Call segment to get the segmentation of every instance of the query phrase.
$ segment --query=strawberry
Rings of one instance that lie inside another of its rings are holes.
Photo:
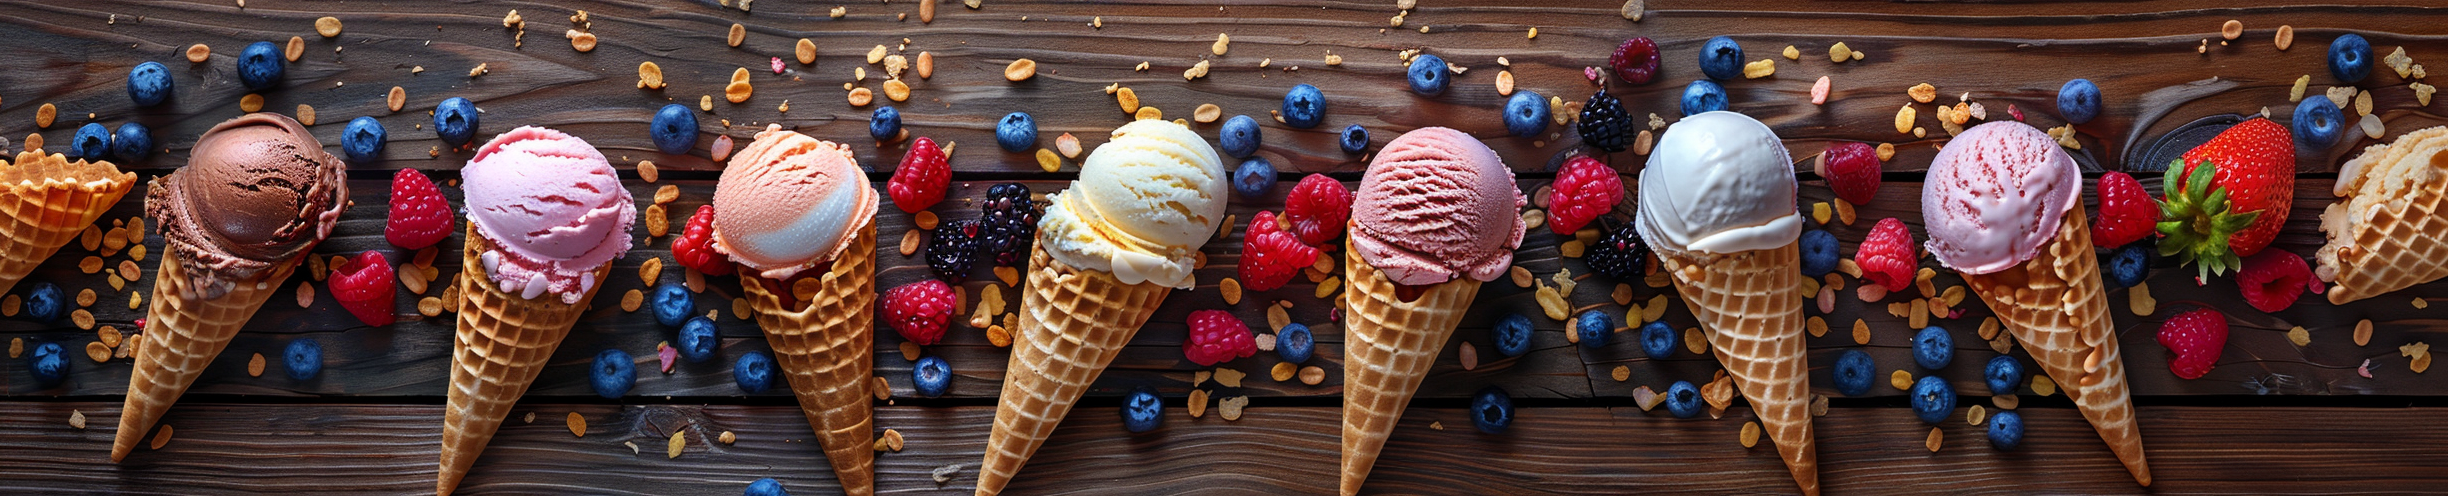
[[[2240,267],[2242,258],[2262,252],[2280,229],[2291,206],[2294,183],[2294,146],[2287,126],[2262,117],[2241,122],[2184,154],[2179,163],[2171,164],[2165,175],[2166,198],[2160,202],[2161,218],[2157,229],[2168,238],[2159,244],[2161,255],[2176,256],[2180,263],[2197,265],[2202,279]]]
[[[2107,172],[2098,181],[2096,187],[2100,205],[2096,217],[2091,223],[2093,241],[2096,247],[2113,249],[2155,234],[2160,212],[2157,205],[2134,177],[2121,172]]]
[[[2170,362],[2170,369],[2176,376],[2186,379],[2199,379],[2213,368],[2223,351],[2228,332],[2228,325],[2224,316],[2215,310],[2206,307],[2179,314],[2162,323],[2155,339],[2175,355]]]
[[[1566,162],[1560,169],[1551,186],[1549,217],[1548,224],[1555,233],[1569,235],[1579,230],[1593,220],[1611,211],[1626,194],[1620,178],[1612,168],[1593,158],[1586,156],[1576,156]]]
[[[687,220],[680,236],[673,240],[671,250],[676,261],[681,265],[695,270],[700,274],[712,276],[731,275],[735,267],[728,258],[714,250],[711,245],[712,228],[711,224],[715,211],[712,205],[703,205]]]
[[[1315,247],[1321,247],[1341,236],[1349,218],[1354,194],[1341,183],[1323,175],[1313,173],[1300,180],[1288,194],[1282,217],[1290,223],[1290,231],[1298,235],[1302,242]]]
[[[1904,224],[1896,218],[1889,217],[1879,221],[1857,249],[1855,260],[1863,272],[1863,278],[1883,286],[1891,291],[1900,291],[1911,286],[1916,280],[1916,270],[1919,264],[1914,240]]]
[[[1817,164],[1817,174],[1824,178],[1837,197],[1857,206],[1866,205],[1874,198],[1880,184],[1882,165],[1873,146],[1860,142],[1843,142],[1829,148],[1822,154],[1822,159]]]
[[[2245,260],[2235,279],[2244,300],[2256,309],[2266,312],[2278,312],[2291,306],[2305,290],[2315,283],[2312,271],[2302,257],[2280,250],[2266,250]]]
[[[935,344],[942,339],[956,310],[955,294],[952,288],[940,280],[930,278],[895,288],[883,295],[879,302],[883,306],[882,315],[887,324],[908,341],[922,346]]]
[[[895,169],[887,185],[887,191],[895,206],[908,213],[915,213],[929,208],[943,199],[950,183],[950,172],[947,158],[934,141],[926,137],[919,137],[911,141],[907,151]]]
[[[385,236],[390,243],[412,251],[432,246],[447,238],[454,229],[454,217],[450,206],[430,179],[416,169],[400,169],[394,176],[390,194],[388,218],[385,227]]]
[[[354,257],[344,258],[344,263],[331,267],[328,282],[329,288],[341,305],[365,324],[378,327],[392,324],[397,320],[394,311],[394,297],[396,293],[396,278],[394,270],[379,251],[368,250]]]
[[[1191,312],[1188,319],[1189,339],[1184,341],[1183,347],[1186,359],[1204,366],[1212,366],[1222,362],[1254,355],[1256,347],[1251,328],[1228,311],[1210,309]]]
[[[1269,291],[1282,287],[1304,268],[1310,267],[1321,252],[1316,248],[1307,245],[1297,236],[1284,230],[1272,211],[1259,211],[1252,218],[1244,236],[1244,245],[1238,267],[1242,284],[1248,289],[1256,291]]]

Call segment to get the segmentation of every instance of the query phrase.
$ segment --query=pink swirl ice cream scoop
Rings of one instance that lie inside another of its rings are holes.
[[[529,299],[550,291],[567,303],[574,303],[597,283],[593,273],[604,264],[622,256],[631,244],[630,228],[636,217],[633,197],[623,186],[606,158],[584,140],[555,130],[527,125],[502,134],[485,144],[462,170],[470,224],[496,248],[480,255],[490,276],[507,292],[519,292]]]
[[[2045,132],[2021,122],[1999,121],[1976,126],[1958,135],[1941,149],[1928,171],[1922,197],[1925,227],[1930,238],[1925,246],[1944,265],[1969,274],[1984,274],[2006,269],[2029,259],[2056,233],[2066,209],[2080,201],[2081,188],[2079,167]]]
[[[1505,272],[1526,231],[1518,210],[1528,203],[1514,183],[1513,175],[1491,149],[1465,133],[1440,126],[1409,131],[1388,143],[1370,163],[1357,193],[1351,223],[1352,244],[1357,252],[1394,282],[1406,285],[1431,285],[1466,276],[1479,281],[1495,280]]]

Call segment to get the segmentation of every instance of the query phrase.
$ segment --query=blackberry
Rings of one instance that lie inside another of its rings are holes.
[[[1030,254],[1041,210],[1030,198],[1031,192],[1026,186],[1015,183],[1004,183],[990,187],[981,206],[982,211],[980,248],[990,255],[996,265],[1023,268]]]
[[[1585,144],[1610,152],[1619,152],[1625,150],[1627,133],[1632,127],[1631,117],[1618,100],[1602,89],[1590,96],[1581,111],[1576,129]]]
[[[1632,223],[1625,223],[1591,247],[1583,259],[1595,272],[1620,281],[1635,281],[1643,279],[1649,250],[1639,237]]]
[[[926,259],[934,274],[945,282],[957,285],[965,281],[978,256],[979,236],[982,230],[978,220],[958,220],[944,223],[935,230],[927,248]]]

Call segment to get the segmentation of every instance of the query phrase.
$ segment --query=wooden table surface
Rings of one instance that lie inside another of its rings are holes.
[[[851,145],[880,187],[905,149],[866,138],[868,107],[847,104],[845,82],[881,92],[884,70],[864,59],[871,46],[936,63],[899,107],[911,133],[954,143],[955,191],[933,210],[945,219],[973,218],[988,185],[1017,181],[1041,193],[1065,188],[1078,162],[1046,173],[1031,156],[990,147],[994,120],[1011,110],[1033,113],[1045,147],[1069,132],[1090,148],[1130,119],[1102,89],[1118,83],[1175,119],[1206,102],[1265,121],[1292,84],[1314,83],[1329,96],[1326,124],[1307,131],[1267,122],[1263,155],[1284,172],[1274,198],[1233,202],[1235,219],[1278,208],[1290,182],[1315,171],[1355,184],[1366,158],[1336,151],[1334,132],[1351,123],[1369,128],[1375,146],[1418,126],[1450,126],[1484,138],[1515,171],[1524,192],[1541,191],[1564,156],[1589,152],[1565,125],[1533,139],[1504,136],[1495,81],[1507,62],[1518,87],[1578,102],[1597,88],[1582,76],[1627,36],[1654,37],[1666,55],[1659,82],[1611,89],[1636,116],[1673,116],[1704,39],[1734,35],[1752,60],[1775,59],[1774,77],[1725,82],[1734,109],[1771,124],[1800,161],[1804,208],[1832,199],[1807,158],[1841,140],[1896,144],[1881,192],[1854,224],[1828,223],[1848,254],[1877,218],[1900,217],[1919,235],[1918,181],[1945,134],[1922,103],[1923,138],[1894,132],[1892,119],[1914,83],[1983,103],[1997,120],[2011,104],[2037,127],[2055,127],[2054,92],[2067,78],[2091,78],[2105,94],[2104,117],[2079,127],[2088,170],[2149,169],[2126,155],[2180,124],[2215,114],[2290,114],[2293,81],[2310,74],[2314,96],[2331,86],[2324,49],[2339,33],[2361,33],[2381,55],[2402,45],[2417,62],[2448,60],[2448,7],[2417,2],[2255,6],[2208,0],[1996,4],[1654,0],[1635,23],[1611,0],[1527,0],[1476,6],[1424,0],[1394,28],[1395,1],[1137,2],[943,1],[927,24],[914,0],[833,4],[766,0],[747,10],[706,2],[97,1],[0,5],[0,134],[20,148],[36,132],[57,152],[83,123],[144,122],[166,153],[125,166],[150,177],[178,167],[202,130],[241,113],[233,56],[248,42],[303,37],[306,49],[263,108],[288,114],[311,105],[317,134],[334,152],[347,119],[369,114],[390,129],[383,160],[351,165],[353,203],[318,256],[380,250],[395,261],[414,256],[381,239],[390,171],[415,167],[449,184],[471,152],[441,149],[428,111],[445,97],[468,97],[483,109],[480,139],[522,124],[561,128],[605,150],[643,204],[659,186],[677,185],[674,224],[710,198],[720,165],[708,159],[717,134],[742,143],[769,122]],[[2110,292],[2156,485],[2137,487],[2067,400],[2027,386],[2017,395],[2029,438],[2019,452],[1991,450],[1968,405],[1993,406],[1979,368],[1996,353],[1974,332],[1989,312],[1971,302],[1959,318],[1930,320],[1954,333],[1958,357],[1943,371],[1912,366],[1908,324],[1885,310],[1911,293],[1867,303],[1845,290],[1821,317],[1835,330],[1810,340],[1814,392],[1833,398],[1816,429],[1827,493],[2435,493],[2448,478],[2448,384],[2412,371],[2398,346],[2442,338],[2448,284],[2434,283],[2339,307],[2312,295],[2276,314],[2252,310],[2225,276],[2197,287],[2189,270],[2162,266],[2147,282],[2159,305],[2145,316],[2124,310],[2131,290]],[[0,494],[420,494],[432,488],[452,320],[418,315],[415,294],[401,290],[398,325],[362,326],[317,283],[312,307],[275,297],[167,416],[175,439],[113,465],[106,455],[131,362],[82,358],[95,331],[15,317],[0,319],[0,338],[62,344],[74,358],[64,385],[36,386],[24,359],[0,360]],[[1370,493],[1498,494],[1783,493],[1795,490],[1770,447],[1738,444],[1748,408],[1686,421],[1639,407],[1634,390],[1710,380],[1717,361],[1688,351],[1652,359],[1626,333],[1595,349],[1572,344],[1522,286],[1489,283],[1396,432],[1366,487]],[[1215,284],[1234,275],[1242,224],[1207,244],[1197,289],[1173,294],[1013,485],[1013,494],[1328,494],[1336,478],[1342,332],[1309,280],[1226,304]],[[617,305],[647,259],[670,260],[668,236],[633,248],[460,490],[465,494],[735,494],[754,478],[775,477],[798,495],[839,491],[786,390],[742,395],[729,375],[731,359],[767,347],[758,328],[731,312],[737,277],[708,278],[697,311],[717,311],[722,361],[654,371],[653,349],[673,332]],[[905,450],[878,456],[879,492],[962,495],[972,487],[1008,352],[959,323],[929,354],[946,358],[956,376],[944,398],[915,398],[899,335],[878,326],[876,375],[891,383],[894,399],[877,403],[877,425],[908,437]],[[1316,330],[1324,384],[1273,381],[1271,352],[1218,366],[1250,375],[1238,388],[1193,381],[1205,369],[1182,359],[1183,319],[1193,309],[1229,309],[1260,330],[1275,303]],[[1965,393],[1934,454],[1901,392],[1881,382],[1862,398],[1838,394],[1827,371],[1839,351],[1868,350],[1880,373],[1939,374]],[[2226,312],[2233,328],[2221,365],[2200,380],[2174,378],[2153,335],[2159,320],[2202,305]],[[2376,141],[2353,135],[2327,150],[2299,149],[2296,206],[2275,247],[2308,256],[2324,241],[2316,223],[2340,164]],[[119,290],[76,266],[93,253],[71,245],[32,277],[97,294],[96,321],[127,330],[141,314],[124,304],[130,294],[149,295],[162,238],[147,229],[144,277]],[[1526,237],[1515,263],[1541,278],[1570,269],[1573,308],[1621,312],[1614,282],[1564,254],[1567,237],[1539,228]],[[2365,83],[2391,136],[2448,122],[2382,67]],[[697,148],[684,157],[655,152],[644,128],[658,106],[709,96]],[[896,249],[913,217],[888,207],[880,218],[880,289],[931,277],[923,261]],[[1408,92],[1397,51],[1418,48],[1470,69],[1441,97]],[[617,402],[592,395],[585,364],[607,347],[641,357],[637,387]],[[1491,384],[1507,389],[1521,407],[1509,434],[1476,433],[1465,410],[1472,393]],[[168,65],[177,85],[169,105],[134,109],[123,89],[128,67],[150,60]],[[1119,395],[1137,386],[1157,387],[1169,404],[1162,430],[1130,435],[1118,425]],[[1535,316],[1534,350],[1516,359],[1495,354],[1487,328],[1511,311]],[[282,375],[279,351],[300,337],[323,344],[325,372],[302,383]],[[1191,390],[1252,398],[1238,421],[1185,412]],[[562,37],[574,9],[587,11],[600,46],[581,54]],[[744,66],[756,91],[744,104],[721,101],[722,83]],[[660,64],[669,88],[637,89],[636,65]],[[1005,82],[1002,67],[1020,57],[1039,63],[1034,80]],[[1018,295],[981,267],[964,289]],[[1866,53],[1865,60],[1833,65],[1825,54],[1836,41]],[[140,193],[119,204],[100,226],[141,215]],[[1833,81],[1827,105],[1808,104],[1809,86],[1822,75]],[[346,22],[337,38],[317,36],[312,20],[329,15]],[[513,8],[527,19],[525,46],[501,20]],[[1624,280],[1640,304],[1672,291]],[[820,47],[814,65],[791,60],[802,37]],[[387,111],[382,96],[396,85],[407,92],[407,109]],[[1629,174],[1646,158],[1626,151],[1605,158]],[[1697,325],[1678,302],[1664,316],[1678,330]],[[2271,42],[2280,25],[2292,25],[2296,46],[2282,52]],[[183,52],[198,42],[213,48],[209,61],[189,64]],[[2222,45],[2218,28],[2241,19],[2246,34]],[[630,169],[643,159],[661,166],[653,185]],[[661,454],[673,431],[687,433],[679,458]],[[1182,70],[1210,59],[1211,75],[1184,82]],[[562,422],[575,411],[592,427],[578,438]],[[32,116],[48,103],[59,121],[38,129]],[[2373,323],[2368,346],[2351,340],[2358,321]],[[272,362],[260,378],[247,374],[250,355]],[[1928,260],[1942,289],[1961,280]],[[738,48],[723,39],[734,22],[748,33]],[[1228,55],[1210,53],[1219,32],[1232,35]],[[446,280],[460,269],[448,255],[436,263]],[[1858,320],[1873,330],[1861,345],[1849,331]]]

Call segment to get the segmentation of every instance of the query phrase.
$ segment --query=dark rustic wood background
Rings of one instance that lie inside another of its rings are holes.
[[[2403,44],[2418,62],[2448,60],[2448,7],[2417,2],[2260,6],[2198,0],[2075,3],[1650,2],[1640,23],[1623,19],[1614,0],[1532,0],[1480,5],[1424,0],[1394,29],[1395,1],[1129,2],[986,1],[980,10],[943,0],[932,23],[920,23],[918,2],[756,2],[750,12],[709,2],[109,1],[0,4],[0,134],[18,146],[36,132],[57,152],[83,122],[144,122],[167,153],[128,166],[150,177],[176,168],[203,129],[241,113],[233,58],[246,42],[306,39],[281,88],[263,92],[269,112],[313,106],[316,134],[335,151],[347,119],[370,114],[390,128],[384,160],[352,166],[354,204],[319,255],[381,250],[397,262],[411,256],[381,239],[389,171],[416,167],[450,182],[469,151],[439,149],[428,111],[445,97],[468,97],[484,110],[480,139],[522,124],[555,127],[588,139],[611,156],[643,203],[661,184],[679,185],[675,222],[709,199],[720,166],[707,159],[716,134],[744,142],[768,122],[852,145],[880,187],[904,149],[866,138],[867,108],[846,105],[842,86],[862,66],[881,104],[882,69],[863,60],[875,44],[934,53],[935,70],[900,107],[911,133],[957,143],[955,193],[934,211],[946,219],[971,218],[987,185],[1017,180],[1042,193],[1062,189],[1078,162],[1052,173],[991,145],[993,120],[1010,111],[1032,112],[1045,147],[1067,131],[1091,148],[1128,119],[1101,88],[1119,82],[1173,119],[1206,102],[1265,121],[1287,87],[1310,82],[1329,95],[1327,123],[1310,131],[1265,123],[1266,150],[1286,184],[1314,171],[1354,183],[1366,162],[1335,150],[1334,131],[1361,123],[1379,145],[1410,128],[1447,125],[1483,137],[1535,192],[1562,157],[1585,151],[1565,126],[1539,138],[1504,137],[1494,80],[1504,57],[1520,87],[1578,102],[1595,88],[1581,76],[1628,36],[1652,36],[1666,52],[1660,82],[1613,89],[1636,115],[1672,115],[1704,39],[1733,34],[1751,59],[1776,58],[1775,77],[1726,82],[1734,108],[1773,125],[1803,164],[1805,206],[1833,196],[1807,171],[1807,156],[1844,139],[1898,145],[1881,194],[1854,225],[1829,225],[1850,250],[1876,219],[1895,216],[1918,228],[1918,176],[1945,135],[1921,104],[1927,139],[1895,134],[1891,122],[1908,86],[1929,81],[1947,98],[1968,91],[1998,119],[2011,103],[2039,127],[2055,127],[2054,92],[2067,78],[2092,78],[2105,92],[2105,116],[2081,127],[2087,166],[2120,170],[2126,152],[2195,117],[2291,109],[2289,86],[2309,73],[2314,96],[2329,86],[2324,49],[2340,32],[2362,33],[2381,55]],[[421,493],[432,488],[451,321],[421,317],[403,288],[396,326],[362,327],[323,292],[310,309],[276,297],[162,422],[177,428],[171,444],[110,464],[105,453],[130,364],[83,359],[91,330],[0,318],[0,337],[63,344],[74,357],[64,386],[39,389],[22,359],[0,361],[0,493],[252,494],[257,493]],[[2150,280],[2156,314],[2115,313],[2159,493],[2435,492],[2448,478],[2447,384],[2410,371],[2397,346],[2441,338],[2443,311],[2409,304],[2448,297],[2448,284],[2432,284],[2340,307],[2311,296],[2275,315],[2244,306],[2226,277],[2196,287],[2188,270],[2159,269]],[[1208,244],[1199,289],[1175,294],[1013,486],[1014,494],[1328,493],[1336,470],[1341,332],[1307,280],[1227,306],[1213,284],[1234,274],[1240,227]],[[1740,447],[1741,406],[1719,419],[1680,420],[1638,408],[1633,389],[1709,379],[1717,362],[1688,352],[1651,360],[1626,333],[1595,350],[1566,343],[1562,322],[1541,318],[1529,355],[1500,360],[1485,331],[1504,312],[1539,313],[1530,290],[1502,282],[1488,285],[1366,486],[1382,493],[1790,493],[1772,449]],[[776,477],[799,494],[831,494],[833,481],[786,391],[743,396],[731,381],[729,360],[766,345],[755,326],[730,314],[737,278],[710,278],[698,311],[721,310],[722,361],[654,372],[653,347],[673,332],[617,308],[642,261],[669,255],[667,237],[633,249],[516,414],[470,476],[462,493],[733,494],[757,477]],[[1913,367],[1906,323],[1852,296],[1850,279],[1823,337],[1811,338],[1815,389],[1836,399],[1817,429],[1828,493],[2137,493],[2137,488],[2063,396],[2020,395],[2029,440],[2020,452],[1995,452],[1958,409],[1936,454],[1885,373]],[[946,398],[914,399],[899,336],[879,326],[877,373],[894,387],[876,422],[908,437],[908,449],[879,456],[881,492],[963,494],[972,486],[1007,353],[960,325],[928,353],[946,358],[957,375]],[[1196,386],[1218,397],[1253,396],[1242,419],[1190,418],[1183,409],[1197,366],[1181,360],[1182,318],[1192,309],[1229,308],[1257,327],[1276,300],[1316,330],[1326,383],[1272,382],[1272,352],[1223,365],[1250,374],[1241,387]],[[2221,366],[2201,380],[2175,379],[2152,336],[2159,319],[2196,305],[2221,309],[2234,327]],[[2352,136],[2327,150],[2299,149],[2297,206],[2276,246],[2307,256],[2323,241],[2316,224],[2338,165],[2375,141]],[[127,293],[149,294],[161,240],[148,229],[146,277],[119,291],[74,266],[90,252],[71,246],[33,277],[102,295],[92,309],[101,324],[130,328]],[[1525,241],[1517,263],[1542,277],[1569,268],[1581,282],[1572,305],[1619,312],[1611,282],[1559,253],[1563,238],[1538,228]],[[657,106],[715,96],[696,150],[682,157],[656,153],[644,129]],[[1972,404],[1988,404],[1979,368],[1995,353],[1973,331],[1988,312],[1969,302],[1962,318],[1931,321],[1956,332],[1957,363],[1941,371]],[[2384,67],[2366,82],[2391,135],[2448,122]],[[1442,97],[1410,94],[1395,52],[1417,47],[1469,68]],[[641,358],[637,388],[617,403],[592,395],[585,362],[607,347]],[[896,251],[911,216],[885,207],[880,230],[881,289],[929,277],[924,262]],[[1170,403],[1164,429],[1134,436],[1117,426],[1117,396],[1138,385],[1158,387]],[[1522,405],[1511,433],[1478,434],[1462,407],[1485,385],[1503,385]],[[1859,347],[1876,357],[1881,380],[1866,398],[1841,398],[1825,370],[1840,350]],[[147,60],[167,64],[178,84],[169,105],[134,109],[123,92],[127,68]],[[322,377],[299,383],[280,374],[279,350],[301,336],[319,340],[328,360]],[[580,54],[560,35],[575,9],[588,11],[601,46]],[[741,105],[721,101],[722,83],[738,67],[750,69],[756,96]],[[663,67],[668,89],[636,89],[635,67],[648,60]],[[1004,82],[1002,67],[1023,56],[1040,64],[1035,80]],[[1868,53],[1865,61],[1829,64],[1825,49],[1836,41]],[[1808,104],[1809,85],[1823,74],[1834,80],[1828,105]],[[346,22],[338,38],[316,36],[312,20],[329,14]],[[500,22],[511,8],[527,19],[523,48]],[[642,182],[629,167],[641,159],[661,165],[660,184]],[[1275,199],[1233,202],[1236,219],[1281,205]],[[821,47],[812,66],[790,60],[800,37]],[[2245,23],[2245,36],[2223,46],[2216,31],[2229,18]],[[571,411],[588,417],[590,434],[573,438],[561,421]],[[407,90],[407,108],[390,113],[381,100],[393,85]],[[38,130],[31,117],[46,102],[59,108],[59,121]],[[2281,52],[2270,42],[2280,24],[2294,27],[2295,47]],[[664,439],[687,430],[685,454],[663,458]],[[196,42],[213,47],[210,61],[191,65],[182,52]],[[1185,83],[1181,70],[1212,58],[1212,75]],[[1679,302],[1665,318],[1679,330],[1697,325]],[[132,195],[107,218],[138,217],[141,195]],[[2368,347],[2349,338],[2363,319],[2376,324]],[[981,268],[967,285],[973,300],[994,278]],[[1856,319],[1875,329],[1866,347],[1849,336]],[[1644,158],[1627,152],[1607,157],[1628,173]],[[262,378],[245,374],[254,353],[272,362]],[[1478,368],[1463,369],[1461,342],[1478,347]],[[1209,54],[1217,32],[1233,35],[1228,55]],[[723,44],[731,23],[748,30],[741,47]],[[2285,333],[2304,326],[2311,343],[2296,347]],[[1642,303],[1663,290],[1631,281]],[[1788,44],[1803,51],[1799,62],[1776,56]]]

